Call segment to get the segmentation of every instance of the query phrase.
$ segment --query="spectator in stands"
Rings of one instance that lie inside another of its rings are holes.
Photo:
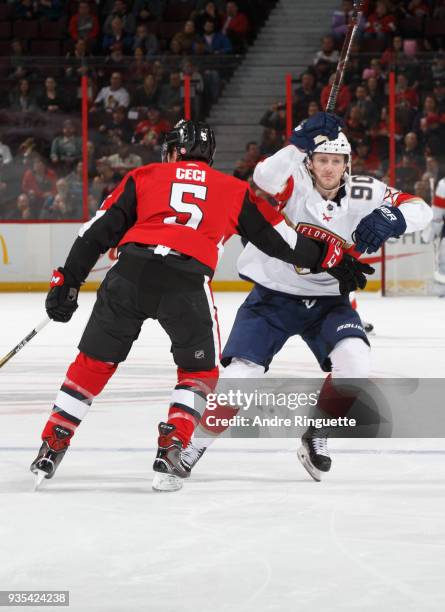
[[[108,132],[113,132],[113,134],[118,136],[121,141],[125,143],[130,143],[133,132],[132,126],[127,117],[127,110],[123,107],[117,107],[111,114],[106,116],[105,121],[99,128],[99,132],[104,134]]]
[[[252,141],[247,143],[244,157],[237,162],[233,175],[238,178],[242,180],[247,180],[253,175],[253,171],[255,167],[262,157],[260,148],[257,142]]]
[[[414,189],[414,185],[416,181],[420,178],[419,170],[418,169],[408,156],[402,156],[401,160],[396,164],[396,175],[397,185],[399,189],[408,193],[413,193]]]
[[[145,24],[139,24],[136,29],[135,37],[133,43],[133,50],[134,52],[137,48],[141,48],[146,56],[149,58],[157,54],[159,50],[159,42],[157,38],[154,33],[149,33]]]
[[[136,142],[140,141],[148,132],[154,132],[158,137],[167,132],[171,129],[171,124],[162,117],[159,108],[152,106],[147,109],[146,119],[138,123],[135,130],[135,138]]]
[[[341,9],[333,12],[331,23],[332,34],[337,41],[342,39],[345,36],[349,26],[353,17],[353,0],[343,0],[342,3]],[[364,26],[364,18],[362,17],[359,24],[358,34],[360,34]]]
[[[59,19],[62,13],[62,4],[60,0],[37,0],[38,10],[39,16],[41,16],[51,20],[55,20]]]
[[[160,21],[166,6],[166,0],[135,0],[132,11],[139,24],[140,23],[146,23],[155,20]]]
[[[205,25],[207,21],[211,21],[214,23],[214,27],[213,31],[217,31],[221,28],[222,24],[222,20],[221,13],[217,9],[215,2],[211,1],[207,1],[205,5],[204,9],[199,12],[195,19],[196,32],[202,36],[205,34]]]
[[[391,47],[386,49],[382,56],[380,61],[383,68],[386,69],[393,68],[402,69],[405,73],[411,82],[417,79],[419,74],[419,65],[416,57],[412,55],[407,55],[404,50],[404,39],[400,36],[394,36]],[[415,40],[411,42],[415,44]]]
[[[72,218],[81,218],[83,212],[82,208],[83,202],[83,165],[82,161],[79,161],[71,172],[66,176],[67,190],[66,202],[67,206],[67,214]]]
[[[18,196],[16,204],[16,211],[12,212],[11,218],[17,218],[23,220],[30,220],[33,216],[30,197],[26,194],[23,193]]]
[[[348,138],[352,145],[357,142],[364,139],[366,136],[366,126],[362,119],[362,114],[359,107],[356,105],[351,105],[348,109],[346,116],[344,130]]]
[[[319,102],[314,100],[314,101],[309,102],[308,106],[307,117],[310,117],[321,111],[321,108]]]
[[[368,128],[373,126],[377,123],[379,116],[379,109],[371,99],[369,98],[366,86],[362,85],[358,85],[355,90],[355,94],[354,105],[360,109],[362,123]]]
[[[28,72],[28,71],[25,65],[25,59],[24,46],[22,42],[18,39],[13,39],[11,42],[11,53],[9,57],[9,64],[13,69],[8,75],[9,78],[13,80],[25,78]]]
[[[388,6],[386,0],[377,0],[375,7],[375,11],[369,15],[365,25],[364,38],[375,38],[384,40],[388,40],[390,36],[394,34],[396,30],[396,20],[394,15],[389,12]]]
[[[430,13],[430,7],[422,0],[410,0],[410,1],[406,9],[406,15],[414,17],[427,17]]]
[[[40,212],[39,217],[41,219],[55,220],[67,218],[68,206],[67,207],[68,187],[66,179],[62,178],[56,182],[56,194],[47,197]]]
[[[122,177],[129,171],[138,167],[142,166],[142,160],[140,156],[130,152],[130,146],[123,144],[119,147],[118,152],[108,157],[108,161],[114,172]]]
[[[82,154],[82,145],[81,138],[76,135],[76,131],[73,122],[70,120],[65,120],[63,126],[62,135],[54,138],[51,145],[51,161],[55,164],[63,164],[65,167],[70,166],[80,159]]]
[[[260,148],[260,152],[262,157],[271,156],[283,147],[284,138],[283,137],[283,133],[276,130],[272,128],[267,128],[264,130],[262,142]]]
[[[52,77],[47,77],[45,80],[45,89],[41,96],[37,100],[38,105],[43,111],[48,112],[58,112],[62,111],[67,107],[64,100],[57,90],[57,85],[55,79]]]
[[[78,12],[72,16],[69,22],[69,30],[71,37],[74,41],[78,41],[79,39],[83,39],[92,43],[96,42],[99,32],[99,23],[97,17],[93,14],[92,14],[89,2],[85,1],[79,1]]]
[[[129,13],[127,5],[124,0],[115,0],[113,8],[111,12],[106,19],[103,28],[105,34],[112,35],[113,33],[112,22],[115,17],[119,17],[122,21],[124,33],[133,35],[136,29],[136,22],[135,18],[133,14]]]
[[[384,73],[379,59],[375,58],[370,60],[370,65],[363,70],[362,77],[362,81],[367,81],[370,77],[374,77],[377,81],[378,85],[378,89],[382,92],[384,92],[387,85],[387,81],[386,76]]]
[[[27,168],[31,167],[35,155],[37,151],[37,143],[33,137],[29,137],[22,142],[19,146],[17,151],[16,160],[19,166],[23,168]]]
[[[377,178],[382,176],[382,170],[381,163],[378,156],[371,151],[371,141],[367,138],[363,138],[356,141],[355,145],[355,149],[352,156],[352,174],[358,174],[371,175]]]
[[[435,81],[434,86],[433,93],[435,98],[437,102],[437,109],[439,114],[441,115],[445,114],[445,79]]]
[[[351,94],[348,87],[346,85],[342,84],[339,90],[337,97],[335,109],[335,113],[339,115],[343,116],[347,110],[350,104],[351,100]],[[326,108],[332,86],[335,79],[335,74],[332,74],[329,79],[329,83],[322,89],[320,100],[323,111],[327,109]]]
[[[411,164],[417,168],[419,173],[423,170],[424,166],[424,159],[423,152],[419,145],[417,134],[414,132],[408,132],[404,137],[402,147],[398,156],[400,160],[403,156],[409,158]]]
[[[314,65],[321,61],[327,62],[333,64],[337,65],[339,58],[339,52],[335,46],[335,39],[331,36],[323,36],[322,41],[321,49],[316,53],[313,60]]]
[[[182,50],[187,54],[192,52],[193,46],[197,39],[197,35],[194,21],[190,19],[185,22],[185,23],[182,31],[175,34],[171,42],[176,41],[180,44]]]
[[[72,53],[68,52],[66,56],[65,71],[65,77],[70,80],[72,79],[78,81],[79,78],[88,74],[93,77],[94,72],[91,67],[87,67],[85,59],[89,57],[88,44],[86,39],[79,38],[75,44],[74,49]]]
[[[294,93],[293,104],[293,116],[295,120],[294,123],[297,124],[307,117],[309,103],[313,101],[319,101],[320,97],[320,90],[317,86],[314,74],[309,70],[304,72],[301,78],[301,86],[297,87]]]
[[[38,111],[38,107],[35,94],[31,92],[29,80],[27,79],[19,79],[18,87],[11,92],[9,96],[11,110],[26,112]]]
[[[247,39],[250,28],[249,20],[245,14],[241,12],[236,1],[229,0],[226,5],[226,10],[223,20],[222,33],[230,39],[234,53],[244,53],[247,47]]]
[[[226,0],[214,0],[213,3],[216,9],[220,14],[224,13],[225,8]],[[203,11],[208,3],[208,0],[196,0],[196,11],[198,12]]]
[[[122,18],[119,16],[115,16],[111,18],[110,27],[110,33],[105,33],[103,37],[102,46],[104,53],[110,53],[117,44],[122,44],[122,49],[124,54],[129,54],[131,51],[133,43],[133,37],[124,31],[124,24]]]
[[[437,20],[444,20],[445,18],[445,0],[437,0],[435,4],[435,5],[433,13],[433,18]]]
[[[47,167],[43,160],[39,155],[35,155],[32,164],[32,168],[26,170],[23,176],[22,183],[22,189],[29,199],[34,213],[38,213],[47,197],[56,194],[56,185],[57,177],[54,171]]]
[[[387,100],[383,90],[379,87],[379,82],[376,77],[372,76],[366,80],[366,84],[367,92],[368,97],[378,109],[382,108],[386,104]]]
[[[151,67],[149,63],[146,58],[144,51],[141,47],[137,47],[134,51],[133,57],[126,71],[127,82],[134,84],[143,81],[147,75],[151,73]]]
[[[98,174],[93,180],[92,185],[92,194],[98,202],[102,202],[114,190],[120,179],[115,173],[107,158],[102,158],[97,161],[96,166]]]
[[[200,40],[205,44],[205,52],[211,54],[227,54],[232,52],[232,46],[228,37],[221,32],[216,32],[214,21],[208,19],[204,24],[204,33]]]
[[[132,106],[138,108],[148,108],[157,105],[159,96],[159,86],[152,74],[148,74],[144,79],[142,87],[137,88],[132,98]]]
[[[432,64],[432,78],[436,81],[445,81],[445,52],[440,52],[434,58]]]
[[[111,112],[119,106],[128,107],[130,102],[129,92],[122,86],[122,75],[118,72],[114,72],[110,78],[110,85],[102,88],[98,94],[91,109],[92,112],[102,109],[106,111]]]
[[[402,102],[408,103],[411,109],[416,109],[419,104],[419,97],[417,92],[414,88],[409,86],[409,82],[407,76],[403,73],[398,73],[396,80],[396,105],[398,105]]]
[[[0,133],[0,167],[11,163],[12,161],[12,157],[10,147],[2,142],[2,136]]]
[[[160,92],[158,103],[161,110],[168,118],[172,123],[176,123],[183,112],[183,88],[180,73],[175,71],[176,72],[171,72],[168,84],[162,85]]]
[[[415,132],[419,130],[420,122],[423,117],[426,117],[432,114],[439,114],[438,109],[437,101],[433,95],[427,95],[424,99],[422,107],[417,113],[414,118],[412,126],[413,131]]]
[[[161,149],[159,145],[159,141],[158,136],[156,132],[152,130],[145,132],[142,138],[138,145],[133,146],[134,152],[141,157],[142,161],[144,165],[152,163],[158,163],[161,159]]]
[[[430,114],[426,117],[423,117],[420,122],[420,128],[418,135],[423,145],[428,148],[433,156],[439,156],[443,157],[443,144],[445,140],[445,125],[438,114]]]
[[[36,19],[38,16],[38,7],[37,3],[32,0],[16,0],[14,8],[14,15],[15,19],[28,20]]]
[[[286,129],[286,105],[283,103],[275,102],[264,114],[260,121],[260,125],[278,132],[284,133]]]

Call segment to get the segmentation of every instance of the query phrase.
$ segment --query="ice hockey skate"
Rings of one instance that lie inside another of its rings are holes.
[[[317,429],[311,426],[302,437],[302,445],[297,452],[298,458],[303,466],[315,481],[320,482],[322,478],[322,474],[329,471],[331,467],[331,461],[327,447],[327,438],[328,432],[324,429]]]
[[[49,446],[48,442],[44,441],[35,460],[33,462],[30,467],[31,472],[36,475],[35,484],[35,490],[39,489],[45,479],[51,479],[54,475],[65,454],[68,447],[58,451],[54,450]]]
[[[197,463],[201,458],[207,449],[207,447],[203,446],[198,446],[193,443],[193,440],[191,440],[185,449],[181,452],[181,461],[185,468],[190,474],[192,470]]]
[[[374,326],[372,323],[363,321],[363,325],[364,329],[367,335],[374,335]]]
[[[176,491],[182,488],[183,484],[182,480],[189,477],[190,473],[190,468],[183,463],[181,458],[182,442],[174,436],[176,427],[167,423],[161,422],[158,426],[159,434],[157,455],[153,465],[153,469],[155,473],[152,484],[153,490],[161,492],[169,492]]]

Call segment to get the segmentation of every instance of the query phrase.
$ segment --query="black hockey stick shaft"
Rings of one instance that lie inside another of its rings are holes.
[[[40,330],[48,324],[50,320],[49,317],[47,317],[39,323],[28,335],[24,338],[6,355],[0,360],[0,368],[2,367],[14,356],[33,338],[35,337]]]
[[[353,40],[358,29],[358,25],[360,21],[363,7],[363,0],[355,0],[352,19],[345,37],[335,75],[335,79],[332,86],[329,97],[326,109],[326,112],[333,113],[335,110],[337,98],[344,76],[345,69],[347,65]]]

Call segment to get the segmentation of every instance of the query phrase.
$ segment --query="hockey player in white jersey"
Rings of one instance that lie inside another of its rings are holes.
[[[336,116],[319,113],[296,127],[290,139],[290,144],[256,166],[253,178],[258,186],[276,199],[286,217],[299,233],[316,240],[337,245],[347,252],[372,253],[377,251],[387,239],[422,229],[428,224],[432,216],[430,207],[419,197],[403,193],[369,176],[350,176],[351,146],[342,131],[332,140],[326,139],[324,126]],[[249,242],[237,261],[240,277],[253,281],[256,285],[238,311],[231,333],[222,355],[225,378],[259,378],[267,371],[273,358],[291,336],[300,335],[315,356],[322,370],[329,373],[320,396],[332,397],[336,379],[368,377],[370,369],[370,345],[359,316],[351,306],[347,292],[355,289],[344,279],[337,280],[326,274],[311,274],[309,270],[296,270],[293,266],[267,256]],[[303,435],[303,444],[298,454],[301,462],[315,480],[330,469],[331,463],[327,447],[326,432],[310,429]],[[192,468],[215,436],[202,427],[183,454],[183,459]]]
[[[445,290],[445,178],[442,178],[438,183],[435,192],[432,208],[433,215],[432,230],[432,239],[439,239],[439,244],[437,252],[436,268],[434,274],[434,280],[440,286],[439,293],[441,296]]]

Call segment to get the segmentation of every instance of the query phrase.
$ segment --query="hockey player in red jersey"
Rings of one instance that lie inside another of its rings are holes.
[[[167,136],[163,149],[163,160],[170,163],[152,164],[129,172],[110,196],[105,200],[94,218],[81,228],[64,265],[54,272],[46,302],[47,314],[56,321],[68,322],[76,309],[79,289],[100,256],[111,247],[119,246],[119,257],[99,288],[95,305],[78,346],[80,351],[68,370],[42,435],[43,445],[31,467],[39,483],[45,478],[51,478],[70,444],[70,440],[92,403],[129,352],[146,318],[157,319],[171,339],[173,357],[177,367],[177,384],[172,394],[167,422],[159,424],[158,452],[153,467],[155,474],[153,485],[154,490],[176,490],[182,486],[181,480],[190,474],[181,460],[181,449],[187,445],[205,407],[205,396],[216,386],[220,353],[218,326],[209,282],[214,272],[224,241],[237,232],[270,256],[318,272],[327,271],[343,282],[351,290],[366,283],[365,273],[369,270],[336,248],[296,234],[280,214],[254,195],[247,183],[211,169],[215,146],[213,131],[205,124],[181,121]],[[325,129],[325,138],[335,137],[338,131],[335,122]]]

